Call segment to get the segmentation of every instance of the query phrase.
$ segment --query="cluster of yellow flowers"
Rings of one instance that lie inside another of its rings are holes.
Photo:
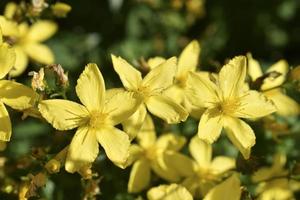
[[[90,178],[92,165],[99,153],[99,144],[104,150],[107,157],[118,167],[125,168],[132,165],[128,185],[128,193],[138,193],[151,187],[151,170],[171,185],[162,185],[150,189],[147,194],[148,199],[153,200],[163,199],[176,200],[199,198],[207,200],[216,200],[220,199],[237,200],[241,198],[242,190],[239,173],[235,170],[236,162],[234,158],[221,155],[213,158],[213,146],[223,130],[233,144],[238,149],[245,159],[249,159],[252,147],[256,144],[255,132],[244,120],[256,120],[274,113],[285,116],[299,114],[299,104],[285,94],[280,86],[284,83],[289,66],[283,59],[270,67],[264,74],[256,60],[251,55],[235,57],[222,67],[218,73],[196,71],[201,47],[197,41],[193,41],[185,47],[178,59],[174,57],[167,59],[160,57],[150,58],[147,63],[149,71],[145,76],[123,58],[112,55],[113,68],[119,76],[124,88],[106,89],[104,79],[97,65],[93,63],[87,64],[77,81],[76,92],[81,104],[64,99],[43,99],[32,89],[5,77],[14,77],[23,73],[28,63],[28,58],[43,64],[50,64],[55,61],[51,49],[40,43],[53,35],[57,29],[56,23],[48,21],[38,21],[31,26],[25,23],[18,24],[10,18],[11,15],[7,9],[4,16],[0,16],[1,35],[0,44],[0,140],[6,142],[10,140],[12,131],[10,119],[4,104],[21,111],[32,108],[37,108],[43,118],[58,130],[69,130],[78,128],[70,144],[46,164],[45,168],[51,173],[57,173],[63,165],[69,173],[79,172],[84,178]],[[284,154],[275,154],[271,168],[261,168],[252,176],[253,182],[258,183],[257,194],[261,199],[287,199],[292,198],[294,190],[300,190],[299,182],[288,180]],[[189,142],[188,146],[190,157],[181,151],[187,142],[185,137],[169,132],[164,133],[157,137],[152,115],[156,116],[168,124],[175,124],[185,121],[189,115],[200,119],[197,134]],[[122,129],[115,126],[122,123]],[[257,85],[256,91],[251,83]]]

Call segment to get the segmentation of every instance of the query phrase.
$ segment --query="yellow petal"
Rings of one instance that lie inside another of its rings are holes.
[[[54,22],[46,20],[41,20],[39,21],[38,21],[31,26],[28,33],[26,37],[27,40],[37,42],[41,42],[46,40],[52,36],[56,33],[58,27],[57,26]]]
[[[221,133],[223,126],[223,120],[221,115],[215,114],[213,110],[207,109],[203,114],[200,120],[198,128],[198,135],[200,139],[205,141],[206,142],[211,144],[216,141],[219,137]]]
[[[53,127],[59,130],[68,130],[79,126],[85,124],[83,123],[87,123],[88,116],[89,114],[85,107],[77,103],[70,101],[66,100],[62,100],[56,99],[58,100],[45,100],[40,102],[39,106],[39,110],[44,118],[51,124],[53,125]]]
[[[201,50],[198,41],[194,40],[188,44],[184,49],[179,57],[178,62],[178,70],[177,75],[179,76],[183,75],[189,71],[196,71],[196,69],[198,62],[199,55]]]
[[[189,73],[189,74],[187,82],[187,96],[191,104],[198,108],[208,107],[211,103],[216,102],[218,99],[218,92],[215,84],[211,81],[210,81],[208,77],[206,78],[195,73]]]
[[[141,159],[137,161],[136,161],[133,166],[131,170],[129,179],[128,184],[128,192],[132,193],[136,193],[140,192],[149,186],[150,182],[151,175],[150,173],[151,171],[149,163],[148,164],[149,161],[145,159]]]
[[[16,54],[16,61],[14,66],[12,70],[9,72],[10,76],[15,77],[20,75],[25,71],[28,64],[28,57],[24,51],[20,46],[16,46],[13,48]]]
[[[73,173],[91,164],[96,158],[98,154],[99,150],[98,144],[94,130],[90,130],[88,127],[84,126],[83,127],[79,127],[74,136],[69,146],[68,153],[66,159],[65,168],[67,172]]]
[[[18,37],[19,35],[18,24],[16,22],[9,20],[7,20],[4,16],[0,16],[0,24],[2,32],[3,35],[6,36],[11,36]]]
[[[192,156],[197,162],[199,166],[205,168],[209,167],[211,162],[212,156],[212,146],[209,144],[200,139],[199,137],[195,136],[191,139],[191,141],[189,145],[189,149],[190,153]]]
[[[7,19],[12,19],[15,14],[15,13],[17,9],[18,8],[16,3],[12,2],[8,2],[5,6],[4,15]]]
[[[281,74],[279,76],[275,78],[271,77],[264,79],[264,82],[262,86],[261,87],[262,90],[266,90],[280,86],[285,80],[286,78],[286,74],[288,73],[289,67],[288,62],[284,60],[280,60],[271,66],[267,71],[268,73],[272,72],[276,72]]]
[[[253,90],[251,90],[245,93],[244,93],[242,97],[240,97],[240,105],[233,114],[233,116],[240,118],[257,118],[266,116],[276,111],[276,107],[274,106],[273,102],[266,98],[263,94]]]
[[[177,86],[178,85],[174,85],[170,87],[163,92],[163,95],[170,97],[175,103],[182,105],[185,103],[186,95],[185,96],[185,91],[184,89]]]
[[[131,65],[126,61],[120,57],[117,57],[113,55],[111,55],[114,69],[116,71],[120,78],[122,82],[124,87],[128,90],[133,90],[133,91],[137,90],[139,86],[142,82],[142,78],[141,73],[137,70]]]
[[[9,71],[11,70],[15,63],[16,59],[16,55],[12,47],[11,49],[8,45],[4,44],[0,44],[0,78],[1,79],[8,74]]]
[[[155,160],[152,160],[151,165],[152,170],[160,177],[170,182],[175,182],[179,181],[181,177],[179,173],[174,167],[173,165],[169,165],[171,164],[165,160],[166,152],[162,152],[159,156],[158,154]]]
[[[244,157],[246,159],[248,159],[250,155],[251,151],[251,149],[255,144],[256,137],[251,127],[246,123],[241,120],[236,118],[226,117],[224,120],[224,127],[226,131],[227,135],[233,144],[237,147]]]
[[[147,62],[148,66],[149,64],[150,69],[152,69],[158,66],[164,62],[166,61],[166,59],[162,57],[153,57],[155,58],[150,58]]]
[[[223,97],[228,98],[238,95],[244,85],[246,76],[246,66],[247,62],[246,57],[242,56],[237,56],[229,61],[229,63],[223,66],[219,73],[219,81],[220,87],[223,93]]]
[[[145,119],[142,125],[141,129],[138,134],[137,136],[138,142],[142,147],[146,149],[146,148],[150,147],[155,144],[156,138],[156,134],[154,124],[152,119],[150,115],[146,115]]]
[[[28,43],[23,47],[27,55],[31,58],[37,62],[41,63],[42,64],[53,64],[54,62],[54,56],[50,48],[43,44],[35,43]]]
[[[157,116],[165,121],[170,124],[179,123],[180,121],[184,121],[187,119],[188,115],[187,111],[181,106],[172,101],[170,98],[162,95],[158,95],[160,96],[153,96],[148,99],[146,103],[148,109],[152,114]]]
[[[108,158],[115,164],[123,169],[129,156],[129,151],[130,141],[128,135],[124,132],[118,129],[111,127],[108,127],[98,130],[96,135],[98,141],[104,149]]]
[[[195,175],[195,168],[196,166],[194,161],[187,156],[183,154],[173,151],[168,151],[163,154],[163,156],[164,162],[167,167],[168,165],[170,169],[171,168],[175,169],[179,176],[184,177],[190,177]]]
[[[176,57],[172,57],[153,69],[147,74],[143,80],[143,85],[144,87],[148,87],[151,91],[156,92],[162,91],[164,90],[173,84],[174,77],[176,73],[177,68],[176,63],[177,60]]]
[[[163,185],[150,189],[147,193],[147,198],[150,200],[193,200],[193,198],[186,188],[180,185],[174,184],[170,184],[172,185]]]
[[[12,131],[11,130],[11,123],[8,112],[7,111],[3,103],[1,101],[0,104],[0,141],[8,141],[10,140]]]
[[[102,111],[101,109],[103,108],[105,100],[105,84],[101,73],[99,70],[97,65],[93,63],[89,63],[91,64],[87,64],[84,70],[77,81],[76,92],[81,102],[86,106],[89,111]]]
[[[143,156],[144,156],[144,149],[140,147],[140,146],[136,144],[132,144],[131,146],[130,144],[129,152],[129,156],[126,163],[126,167],[132,165],[133,163],[134,162],[139,159]]]
[[[251,77],[252,81],[256,81],[255,80],[263,75],[263,73],[261,69],[260,65],[258,61],[254,59],[250,53],[247,54],[248,64],[248,75]]]
[[[121,91],[112,96],[105,104],[104,109],[104,113],[108,113],[110,119],[113,125],[119,124],[120,123],[128,119],[132,114],[136,112],[141,103],[141,99],[135,97],[135,93],[131,92]]]
[[[178,135],[173,134],[175,133],[167,133],[162,135],[157,139],[156,143],[156,147],[161,148],[159,149],[167,150],[178,151],[183,148],[183,147],[186,142],[186,141],[185,137]]]
[[[237,175],[233,175],[227,179],[210,190],[207,195],[206,194],[203,200],[220,200],[224,199],[229,200],[240,200],[241,196],[241,192],[240,183],[239,177]]]
[[[129,135],[130,139],[130,140],[134,139],[139,132],[140,131],[145,119],[147,112],[146,108],[144,105],[140,105],[136,112],[132,115],[126,120],[122,122],[123,128],[125,132]]]
[[[30,88],[19,83],[12,81],[4,80],[0,80],[0,100],[7,105],[15,109],[19,110],[23,110],[32,107],[37,98],[37,94]]]
[[[212,170],[214,174],[222,174],[227,171],[235,168],[235,159],[229,157],[221,156],[216,156],[212,161],[211,166],[211,170]]]
[[[269,99],[274,103],[277,109],[277,113],[280,115],[285,116],[291,116],[298,115],[300,111],[300,108],[298,103],[294,100],[288,96],[283,93],[280,89],[273,89],[265,92],[264,93],[267,97]]]
[[[191,176],[186,178],[185,178],[181,184],[196,198],[202,197],[204,195],[201,195],[206,193],[203,189],[204,184],[200,181],[198,176]]]

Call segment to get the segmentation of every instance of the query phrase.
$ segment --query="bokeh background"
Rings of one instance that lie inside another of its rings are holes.
[[[201,55],[199,68],[211,71],[218,71],[226,59],[249,52],[266,67],[284,57],[292,67],[300,64],[300,0],[233,0],[229,1],[211,0],[204,1],[200,0],[64,0],[64,2],[72,6],[72,10],[66,18],[56,20],[59,25],[59,32],[51,39],[47,43],[54,52],[57,62],[69,73],[70,87],[67,93],[68,98],[76,100],[74,86],[79,75],[87,63],[94,62],[100,66],[108,88],[121,86],[119,79],[113,71],[110,55],[112,53],[123,57],[137,66],[141,60],[154,56],[168,57],[178,55],[186,44],[193,39],[199,40],[201,45]],[[28,170],[14,169],[15,163],[24,164],[35,148],[39,147],[48,148],[50,155],[58,152],[71,140],[73,130],[66,134],[54,131],[52,127],[35,119],[29,118],[24,121],[20,119],[21,114],[10,111],[14,126],[13,138],[4,154],[12,158],[11,165],[13,174],[8,174],[16,179],[27,175]],[[130,169],[122,170],[116,167],[101,155],[93,169],[103,176],[99,184],[102,195],[99,199],[121,200],[134,199],[136,195],[127,194],[127,183]],[[78,174],[72,175],[61,170],[60,174],[53,175],[46,187],[41,192],[43,199],[81,199],[83,193],[92,188],[87,187]],[[266,152],[272,155],[276,148],[283,148],[289,158],[298,159],[299,155],[299,136],[288,138],[279,144],[269,140],[264,136],[260,135],[261,124],[254,124],[257,135],[257,144],[254,149],[257,155],[262,155]],[[197,130],[197,120],[189,119],[185,124],[171,128],[190,138]],[[228,154],[236,154],[226,139],[216,147],[216,153],[221,152],[225,149]],[[29,71],[36,70],[41,66],[32,62],[24,75],[16,79],[29,84],[30,79],[27,75]],[[299,129],[299,118],[286,119],[290,125]],[[15,199],[11,196],[0,192],[0,199]],[[7,0],[0,0],[0,9],[2,12]],[[299,96],[292,94],[296,99],[300,100]],[[30,170],[33,174],[38,167]],[[154,180],[157,184],[160,180]]]

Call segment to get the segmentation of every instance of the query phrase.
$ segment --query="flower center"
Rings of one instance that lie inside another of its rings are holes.
[[[107,122],[108,113],[107,115],[107,113],[103,113],[98,111],[92,111],[90,115],[89,122],[88,122],[90,127],[94,128],[98,128],[102,126]]]
[[[140,96],[145,100],[147,100],[152,94],[152,92],[148,86],[140,86],[137,91],[137,92],[139,95]]]
[[[154,160],[157,156],[158,149],[154,146],[152,146],[144,150],[145,157],[149,160]]]
[[[204,179],[206,181],[216,181],[218,180],[218,176],[217,176],[214,174],[212,172],[209,168],[203,168],[199,167],[197,171],[197,174],[200,179]]]
[[[231,115],[237,111],[240,105],[240,101],[237,99],[229,99],[221,101],[216,104],[215,103],[214,109],[220,114],[227,115]]]
[[[179,76],[175,78],[175,85],[176,85],[181,88],[185,88],[186,87],[187,77],[188,76]]]

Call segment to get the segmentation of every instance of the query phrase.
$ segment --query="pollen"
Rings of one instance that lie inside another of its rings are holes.
[[[98,128],[104,125],[107,121],[108,117],[107,118],[108,114],[107,113],[103,113],[98,111],[93,111],[93,113],[92,111],[89,119],[89,123],[88,121],[90,127],[94,128]]]
[[[240,101],[237,99],[228,99],[221,101],[216,104],[215,103],[215,108],[218,113],[220,114],[227,115],[231,115],[237,111],[239,109],[240,105]]]

